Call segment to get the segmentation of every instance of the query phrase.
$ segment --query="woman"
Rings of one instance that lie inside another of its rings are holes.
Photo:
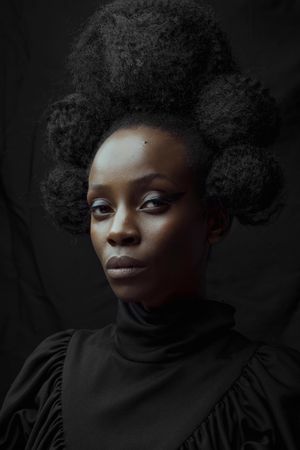
[[[206,299],[205,273],[211,247],[226,235],[234,217],[244,224],[255,225],[267,221],[279,209],[283,180],[278,163],[267,149],[276,137],[278,118],[274,101],[259,84],[242,76],[232,58],[227,42],[208,8],[191,1],[116,1],[95,13],[75,46],[71,59],[75,92],[54,105],[49,113],[48,130],[50,147],[56,160],[56,166],[42,186],[45,205],[55,224],[73,233],[90,232],[92,242],[118,303],[117,321],[100,330],[67,330],[48,337],[29,357],[6,397],[1,414],[0,449],[47,449],[167,450],[182,449],[298,449],[300,442],[298,427],[300,420],[300,358],[297,351],[251,341],[234,330],[234,308],[227,304]]]

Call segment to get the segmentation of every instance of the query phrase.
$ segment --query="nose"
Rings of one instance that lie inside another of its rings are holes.
[[[122,208],[120,207],[117,211],[113,217],[111,226],[108,233],[107,238],[108,243],[112,246],[125,245],[137,245],[140,241],[140,233],[134,221],[132,216],[124,207]]]

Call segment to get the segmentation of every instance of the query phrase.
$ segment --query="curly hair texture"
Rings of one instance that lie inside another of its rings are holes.
[[[88,188],[88,184],[85,170],[69,166],[63,163],[61,163],[50,172],[47,178],[43,183],[41,189],[43,197],[45,210],[49,213],[55,226],[64,229],[73,234],[87,233],[89,226],[89,209],[86,200],[86,193]]]
[[[41,186],[45,207],[56,225],[74,234],[89,232],[89,211],[86,199],[88,169],[98,148],[105,139],[120,127],[135,127],[142,124],[157,127],[180,136],[186,141],[188,161],[195,172],[200,194],[208,199],[217,198],[241,223],[253,225],[266,222],[280,207],[279,197],[283,187],[283,176],[279,164],[267,148],[276,138],[279,127],[278,111],[275,101],[259,82],[243,76],[234,61],[226,38],[209,7],[192,0],[117,0],[95,12],[75,43],[69,61],[74,89],[74,93],[53,104],[48,114],[48,147],[57,165]]]
[[[80,95],[80,94],[74,93],[55,103],[49,108],[48,117],[48,145],[53,157],[57,161],[63,161],[80,167],[81,165],[86,166],[90,159],[96,144],[99,140],[99,135],[104,132],[106,123],[104,115],[100,108],[93,107],[93,103]]]
[[[94,14],[79,39],[70,57],[70,63],[75,89],[90,97],[97,97],[104,92],[110,97],[118,100],[119,104],[126,106],[126,111],[133,109],[139,105],[153,111],[162,108],[170,113],[178,111],[178,104],[181,110],[189,111],[194,104],[194,95],[206,81],[218,74],[231,72],[235,67],[225,36],[217,25],[212,12],[208,7],[189,0],[122,0],[113,2]]]

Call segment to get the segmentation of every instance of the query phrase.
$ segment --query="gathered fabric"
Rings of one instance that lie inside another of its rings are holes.
[[[21,371],[15,380],[6,396],[0,415],[0,449],[6,450],[13,449],[38,450],[42,449],[57,450],[64,450],[65,446],[62,407],[62,386],[64,362],[67,349],[73,331],[69,330],[52,335],[42,342],[26,361]]]
[[[191,298],[177,301],[148,312],[141,304],[118,302],[116,321],[100,330],[67,330],[51,336],[42,342],[28,359],[7,395],[0,416],[0,449],[61,450],[65,449],[108,450],[216,450],[251,450],[280,449],[295,450],[300,447],[299,427],[300,419],[300,354],[294,350],[251,341],[234,329],[234,307],[221,302]]]

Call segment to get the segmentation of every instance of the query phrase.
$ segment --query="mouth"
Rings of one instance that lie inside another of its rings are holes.
[[[107,269],[107,274],[108,274],[110,278],[117,279],[131,278],[136,276],[143,272],[148,268],[146,267],[120,267],[116,268],[113,268]]]

